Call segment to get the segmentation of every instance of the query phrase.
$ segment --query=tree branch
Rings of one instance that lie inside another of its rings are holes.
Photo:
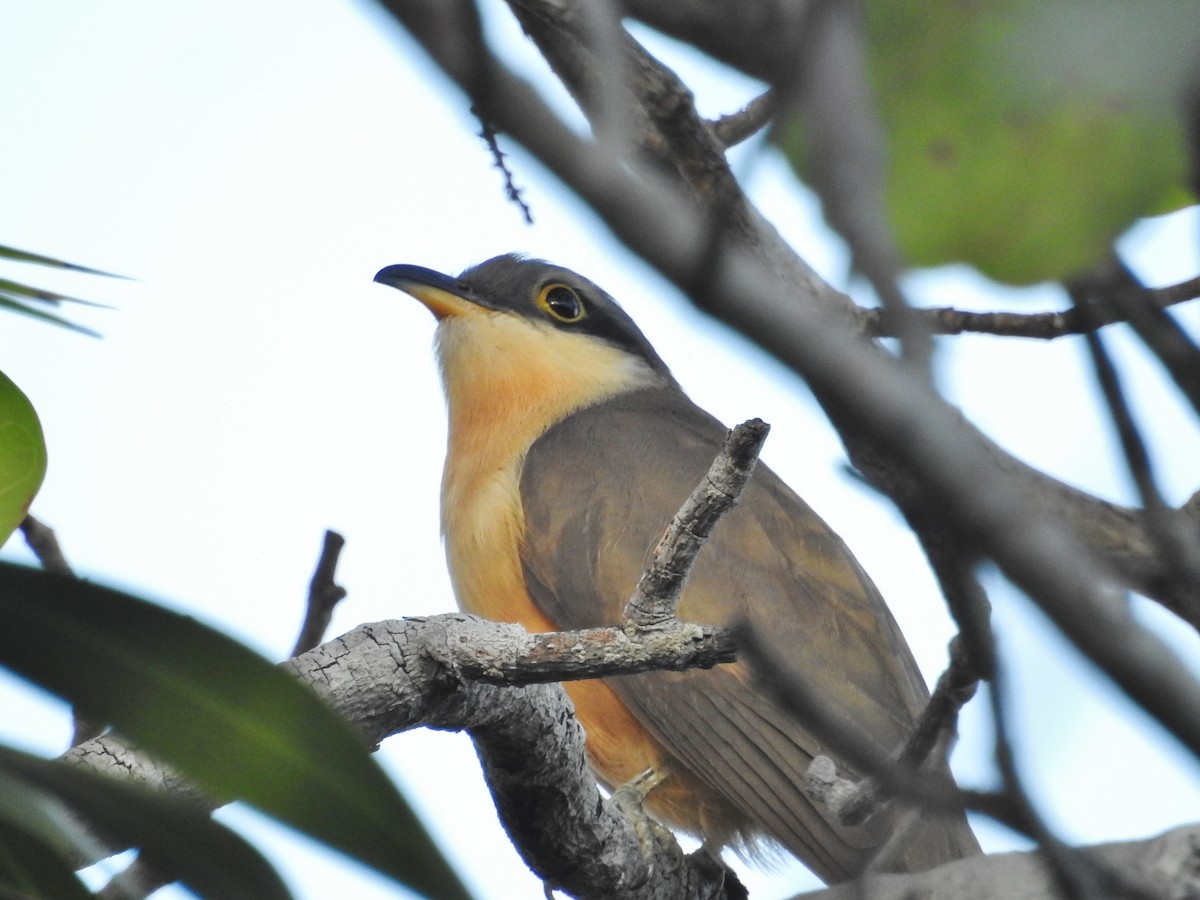
[[[1109,325],[1130,321],[1136,314],[1133,309],[1110,305],[1102,307],[1090,301],[1085,314],[1077,307],[1061,311],[1030,314],[1002,312],[972,312],[949,308],[928,308],[915,311],[925,322],[931,333],[938,335],[954,335],[972,333],[1051,340],[1061,337],[1085,334]],[[1144,289],[1140,299],[1141,305],[1159,310],[1200,297],[1200,276],[1173,285]],[[865,334],[872,337],[894,337],[893,331],[888,325],[882,310],[869,309],[861,311],[861,320]]]
[[[306,607],[305,617],[290,655],[294,657],[318,645],[323,638],[330,624],[334,608],[347,594],[346,590],[334,582],[336,568],[345,540],[339,533],[326,529],[318,562],[310,583]]]
[[[750,101],[746,106],[734,113],[723,116],[710,122],[709,126],[722,146],[727,149],[743,142],[767,126],[775,113],[775,101],[771,91],[767,91]]]
[[[28,547],[34,554],[45,571],[73,578],[75,573],[69,564],[53,530],[32,515],[27,515],[21,523],[20,529]]]
[[[455,649],[452,661],[463,676],[485,683],[503,686],[520,686],[633,674],[653,670],[680,671],[693,668],[707,668],[736,660],[736,643],[726,630],[671,620],[655,627],[630,628],[614,626],[569,632],[529,633],[523,631],[500,634],[483,644],[465,643]]]
[[[1200,629],[1200,525],[1183,512],[1171,509],[1164,500],[1154,478],[1149,455],[1125,398],[1118,374],[1099,335],[1089,332],[1085,337],[1099,387],[1107,405],[1125,457],[1127,467],[1142,502],[1147,530],[1155,542],[1159,553],[1173,574],[1172,581],[1177,589],[1174,594],[1178,599],[1172,609],[1196,629]],[[1072,296],[1080,302],[1081,297],[1073,292]],[[1087,317],[1086,307],[1079,307]]]
[[[502,819],[525,861],[551,886],[585,898],[674,898],[718,896],[724,874],[703,851],[687,857],[665,829],[638,827],[602,798],[586,764],[583,733],[571,713],[571,705],[560,685],[545,684],[514,688],[478,682],[459,666],[463,646],[482,647],[517,642],[524,633],[519,626],[489,622],[461,613],[364,625],[283,664],[375,745],[391,735],[419,726],[468,732],[475,743]],[[174,772],[124,744],[111,733],[73,748],[64,758],[70,762],[138,782],[209,808],[216,805]]]
[[[1045,822],[1025,788],[1016,760],[1010,736],[1009,722],[1006,710],[1008,691],[1007,673],[1003,664],[997,659],[992,670],[988,695],[991,718],[994,734],[994,757],[1002,780],[1004,793],[1008,796],[1037,843],[1047,862],[1049,872],[1064,900],[1085,900],[1089,897],[1101,895],[1098,874],[1074,856],[1072,850],[1064,845]]]
[[[706,474],[675,515],[655,547],[651,562],[642,575],[623,613],[623,622],[636,628],[653,628],[674,620],[680,595],[700,550],[721,518],[734,506],[753,472],[770,427],[759,418],[742,423],[730,431],[723,447]]]
[[[864,895],[873,900],[907,900],[918,897],[922,900],[956,900],[967,897],[977,900],[1060,900],[1062,895],[1045,854],[1039,851],[973,857],[925,872],[905,875],[877,874],[861,881],[844,884],[798,896],[793,900],[860,900]],[[1163,898],[1193,896],[1200,890],[1200,825],[1188,825],[1147,840],[1104,844],[1074,851],[1096,868],[1105,871],[1119,871],[1135,882],[1142,896]]]
[[[978,679],[962,648],[961,640],[957,637],[951,644],[951,662],[940,677],[930,698],[905,741],[894,753],[891,764],[895,769],[906,771],[920,767],[941,743],[948,751],[949,739],[954,735],[958,715],[962,707],[975,694]],[[838,776],[835,763],[827,757],[820,756],[814,759],[806,776],[806,787],[811,796],[821,801],[841,824],[851,826],[863,823],[880,811],[887,802],[880,796],[886,793],[883,780],[877,776],[868,776],[857,783]]]
[[[668,3],[657,0],[623,0],[622,4],[627,14],[651,27],[697,48],[718,60],[772,85],[788,84],[797,65],[796,48],[804,46],[810,10],[816,0],[678,0]]]
[[[1145,299],[1146,288],[1121,260],[1113,256],[1086,272],[1068,281],[1066,286],[1075,304],[1103,315],[1118,315],[1126,320],[1152,353],[1157,356],[1195,411],[1200,415],[1200,348],[1176,321],[1165,313],[1165,307]],[[1196,295],[1200,290],[1192,281],[1170,290]]]
[[[500,171],[503,176],[506,196],[520,211],[527,226],[533,224],[533,218],[531,209],[522,196],[523,190],[517,187],[514,176],[507,163],[507,156],[499,147],[499,137],[495,130],[487,120],[478,115],[477,110],[471,110],[476,116],[481,126],[479,136],[486,144],[492,156],[493,162],[493,167]]]
[[[661,175],[690,190],[696,203],[692,214],[701,216],[708,231],[751,235],[755,229],[746,199],[728,169],[721,144],[695,108],[692,93],[673,72],[644,50],[616,21],[602,20],[590,4],[562,4],[544,0],[508,0],[509,8],[596,129],[597,137],[616,150],[615,159],[629,157],[635,151]]]

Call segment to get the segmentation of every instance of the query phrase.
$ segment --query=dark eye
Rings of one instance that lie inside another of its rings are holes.
[[[578,321],[584,317],[585,311],[582,301],[576,292],[565,284],[549,284],[542,288],[536,299],[537,306],[554,318],[562,322],[570,323]]]

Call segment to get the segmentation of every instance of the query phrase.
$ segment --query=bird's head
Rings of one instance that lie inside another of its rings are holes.
[[[513,409],[536,407],[539,418],[555,419],[617,394],[646,387],[674,385],[670,372],[628,314],[602,289],[569,269],[514,255],[496,256],[453,277],[415,265],[390,265],[376,274],[375,281],[405,291],[426,306],[439,321],[437,340],[439,358],[451,413],[484,404]]]

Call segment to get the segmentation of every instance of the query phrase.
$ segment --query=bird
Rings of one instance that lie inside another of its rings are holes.
[[[437,318],[435,343],[448,412],[447,451],[441,489],[441,525],[451,585],[461,609],[492,620],[519,623],[533,633],[616,625],[660,534],[714,460],[728,432],[720,422],[691,401],[632,318],[600,287],[570,269],[507,253],[451,276],[416,265],[387,265],[374,280],[413,296]],[[754,860],[782,845],[828,884],[860,875],[902,816],[891,809],[856,827],[843,826],[804,790],[804,775],[816,755],[836,756],[819,736],[756,690],[744,661],[704,670],[654,672],[564,684],[586,733],[587,758],[599,782],[611,791],[650,769],[657,783],[644,798],[644,810],[662,823]],[[739,500],[704,545],[680,597],[679,619],[720,628],[743,618],[792,670],[884,752],[902,744],[930,695],[909,648],[877,588],[840,537],[765,464],[759,464]],[[886,868],[895,871],[923,870],[980,852],[962,813],[949,815],[922,814]]]

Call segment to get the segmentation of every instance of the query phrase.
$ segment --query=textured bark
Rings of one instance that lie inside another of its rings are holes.
[[[1057,900],[1063,896],[1043,853],[1035,851],[984,856],[956,862],[922,874],[876,876],[855,884],[847,884],[801,895],[796,900],[958,900]],[[1080,855],[1104,871],[1119,873],[1121,881],[1144,897],[1181,898],[1200,896],[1200,826],[1188,825],[1147,840],[1104,844],[1084,849]],[[1114,888],[1109,896],[1122,896],[1122,891]]]
[[[375,745],[390,735],[420,726],[467,732],[475,743],[500,816],[526,862],[550,886],[581,898],[684,898],[737,896],[724,894],[728,873],[705,852],[685,855],[668,830],[629,811],[624,801],[603,799],[586,763],[583,732],[574,717],[570,702],[559,683],[509,687],[475,681],[463,669],[502,670],[531,638],[519,626],[488,622],[462,613],[363,625],[284,664]],[[108,734],[70,750],[65,760],[146,785],[212,809],[218,805],[170,770]],[[658,663],[674,667],[677,648],[658,647]],[[543,677],[560,679],[564,674],[542,659]],[[585,675],[568,650],[561,666]],[[560,636],[560,644],[568,649],[577,642],[570,635]]]

